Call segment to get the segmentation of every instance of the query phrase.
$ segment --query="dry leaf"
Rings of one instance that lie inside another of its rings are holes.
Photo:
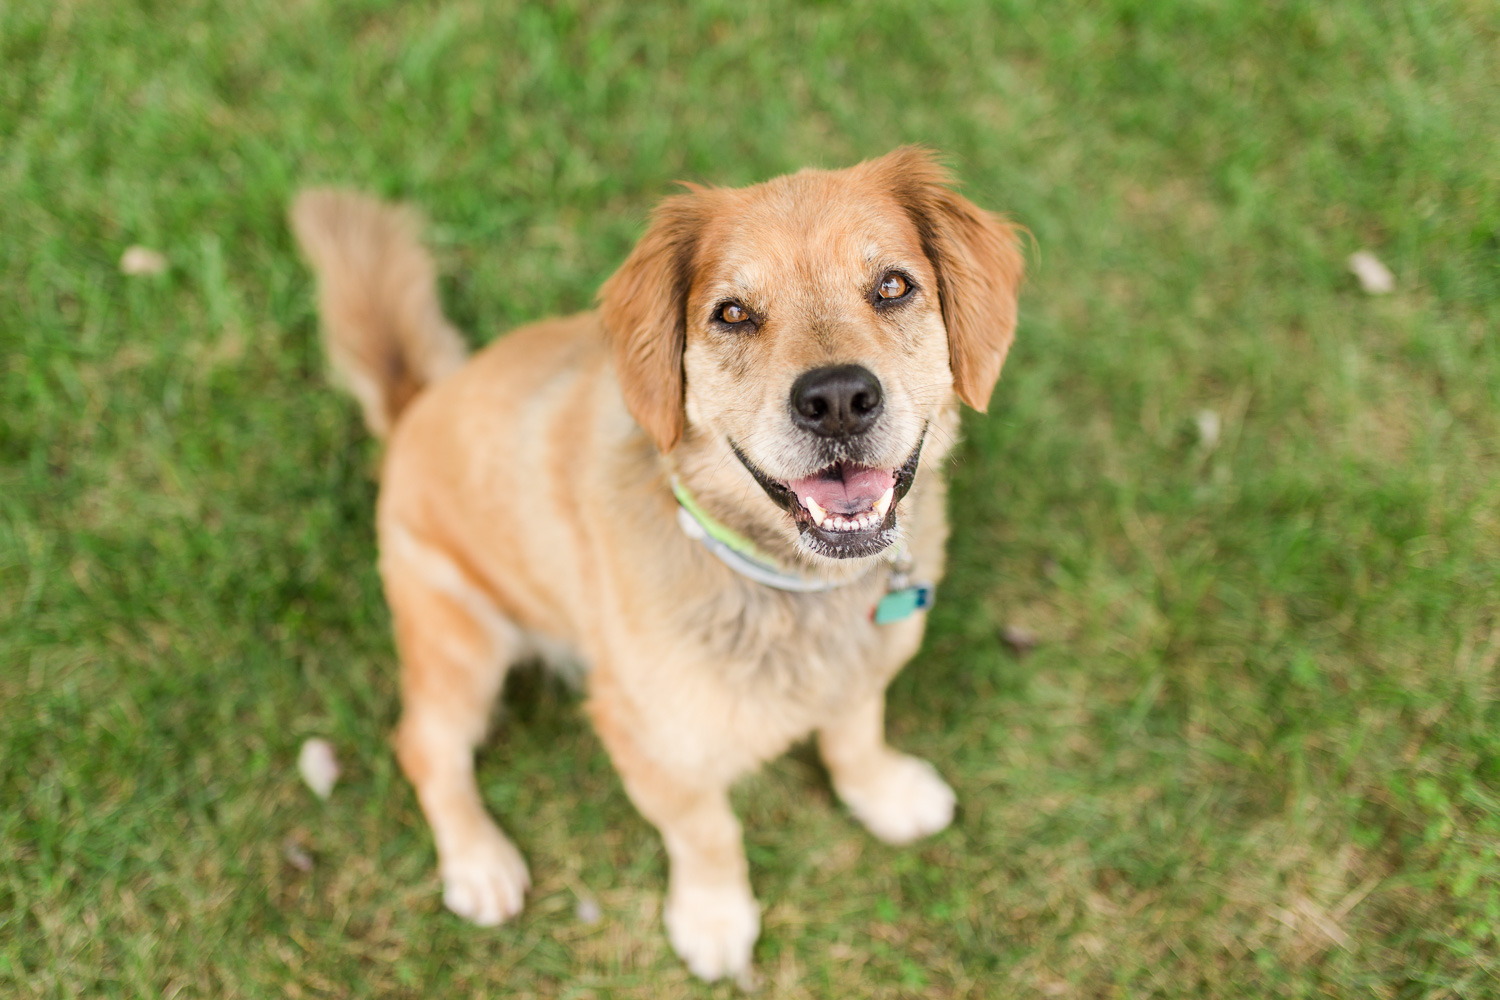
[[[129,276],[152,276],[164,273],[168,267],[168,260],[162,253],[139,245],[133,245],[126,249],[121,257],[119,265],[122,273]]]
[[[578,920],[587,925],[596,925],[602,918],[602,911],[598,902],[591,898],[581,898],[577,904],[575,914]]]
[[[314,866],[314,860],[308,851],[294,838],[289,838],[283,845],[283,855],[285,859],[293,868],[305,873],[311,871]]]
[[[303,743],[298,757],[298,769],[303,779],[312,791],[322,799],[328,798],[340,774],[340,769],[332,746],[328,741],[318,738],[310,738]]]
[[[1195,419],[1201,443],[1206,450],[1214,450],[1220,438],[1221,428],[1221,418],[1215,410],[1203,409],[1196,414]]]
[[[1023,655],[1033,649],[1039,642],[1039,637],[1034,631],[1024,626],[1011,624],[1004,627],[1001,634],[1002,641],[1017,655]]]
[[[1381,295],[1393,292],[1395,285],[1395,279],[1392,273],[1374,254],[1367,251],[1360,251],[1352,254],[1348,261],[1349,268],[1355,274],[1364,292],[1373,295]]]

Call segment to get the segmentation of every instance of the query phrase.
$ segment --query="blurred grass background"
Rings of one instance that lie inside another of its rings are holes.
[[[834,804],[810,752],[793,752],[737,794],[766,928],[756,953],[769,996],[1476,997],[1500,995],[1500,612],[1500,8],[1491,3],[1180,0],[804,3],[153,3],[15,1],[0,5],[0,994],[25,997],[730,996],[688,979],[656,922],[665,867],[657,836],[631,809],[572,695],[534,674],[512,684],[507,719],[480,759],[483,791],[529,858],[537,886],[520,920],[494,931],[468,927],[441,909],[429,835],[386,744],[396,711],[393,654],[372,555],[373,444],[323,376],[309,284],[282,222],[295,187],[335,181],[414,201],[432,216],[449,310],[478,343],[530,318],[586,307],[676,178],[739,185],[807,165],[841,166],[915,140],[947,152],[970,197],[1027,225],[1037,238],[1019,338],[988,417],[972,416],[955,467],[953,563],[923,652],[892,689],[892,741],[934,761],[962,798],[955,828],[911,850],[879,846]],[[335,741],[347,775],[326,805],[298,783],[294,756],[310,734]],[[1366,247],[1396,272],[1394,295],[1364,296],[1344,262]],[[160,249],[171,268],[158,278],[122,277],[117,261],[131,243]],[[1040,644],[1021,657],[1000,638],[1008,624],[1033,629]],[[574,917],[579,898],[601,902],[598,925]],[[290,840],[316,862],[304,873],[284,856]]]

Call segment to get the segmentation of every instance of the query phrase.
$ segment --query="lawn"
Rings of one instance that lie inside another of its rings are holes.
[[[417,202],[431,217],[448,311],[478,344],[530,319],[586,307],[676,179],[745,184],[806,165],[842,166],[914,140],[944,151],[973,200],[1008,213],[1034,234],[1019,337],[988,415],[970,414],[954,467],[952,564],[921,653],[891,690],[892,741],[935,762],[963,803],[955,827],[912,849],[877,844],[834,802],[812,752],[799,748],[736,791],[766,930],[756,952],[766,997],[1500,997],[1500,8],[1488,1],[1176,0],[809,3],[248,2],[237,4],[14,1],[0,4],[0,994],[9,997],[731,997],[688,978],[658,926],[665,860],[656,834],[634,813],[570,690],[536,672],[518,674],[478,771],[483,792],[528,857],[537,886],[518,922],[481,931],[442,910],[430,837],[387,743],[397,712],[394,656],[372,552],[376,448],[323,372],[310,283],[283,222],[298,186],[334,181]],[[333,741],[346,773],[326,804],[298,780],[296,752],[309,735]],[[1367,296],[1345,264],[1361,248],[1390,265],[1396,291]],[[124,276],[118,261],[133,243],[167,255],[164,275]],[[1004,641],[1017,626],[1035,633],[1029,652]]]

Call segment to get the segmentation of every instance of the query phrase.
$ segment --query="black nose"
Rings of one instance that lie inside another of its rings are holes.
[[[870,371],[858,365],[846,364],[815,369],[805,372],[793,384],[790,399],[793,421],[800,427],[824,437],[849,437],[863,433],[871,427],[883,409],[883,397],[880,382]]]

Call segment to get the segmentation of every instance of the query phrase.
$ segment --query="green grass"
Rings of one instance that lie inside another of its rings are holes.
[[[769,996],[1483,997],[1500,992],[1500,9],[1488,2],[1152,2],[773,4],[366,2],[114,4],[25,0],[0,5],[0,995],[25,997],[730,996],[686,977],[656,920],[665,867],[657,836],[632,810],[571,694],[534,674],[511,686],[507,719],[480,759],[481,786],[530,859],[537,889],[517,923],[479,931],[441,909],[429,836],[386,742],[397,711],[393,654],[373,560],[374,447],[323,375],[309,283],[282,222],[297,186],[334,180],[417,202],[434,218],[446,302],[477,342],[541,315],[586,307],[675,178],[739,185],[809,164],[837,166],[916,140],[948,152],[971,197],[1026,224],[1037,237],[1019,337],[989,416],[972,416],[954,471],[955,544],[926,647],[891,692],[892,740],[935,761],[964,804],[955,828],[912,850],[877,845],[837,805],[805,748],[772,766],[737,793],[766,929],[756,952]],[[348,774],[325,805],[295,775],[299,742],[316,733],[337,744]],[[1343,261],[1366,246],[1392,266],[1396,294],[1363,296]],[[116,262],[134,242],[162,249],[172,266],[161,278],[124,278]],[[1012,622],[1036,630],[1040,647],[1018,658],[997,634]],[[573,916],[580,893],[599,899],[605,919],[590,927]],[[292,838],[316,859],[305,875],[282,857]],[[1202,410],[1222,418],[1212,447],[1195,430]]]

